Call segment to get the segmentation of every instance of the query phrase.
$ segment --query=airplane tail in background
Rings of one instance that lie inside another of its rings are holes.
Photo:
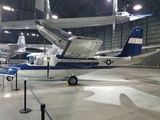
[[[50,4],[49,0],[36,0],[35,9],[35,19],[51,19],[52,18],[52,14],[50,6]]]
[[[23,44],[25,44],[25,36],[24,35],[20,35],[18,39],[17,44],[25,45]]]
[[[122,51],[118,56],[118,57],[122,57],[135,56],[141,54],[142,45],[143,39],[143,29],[141,28],[136,27],[134,28],[133,29],[130,35],[129,36],[129,37]]]

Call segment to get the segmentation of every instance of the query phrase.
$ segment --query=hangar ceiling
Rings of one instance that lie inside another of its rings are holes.
[[[82,9],[89,4],[92,4],[92,8],[93,6],[95,10],[95,16],[102,15],[106,15],[109,11],[110,15],[112,11],[112,6],[111,2],[108,2],[108,0],[99,0],[97,4],[97,0],[50,0],[51,7],[52,11],[53,14],[57,14],[59,17],[60,18],[75,18],[78,13],[82,16],[79,17],[85,17],[84,13],[83,13]],[[5,5],[14,8],[15,10],[14,12],[4,11],[2,12],[3,20],[3,21],[20,20],[33,19],[34,17],[34,10],[35,0],[1,0],[0,3],[1,6]],[[118,9],[121,10],[127,9],[128,12],[132,12],[129,8],[133,6],[132,5],[139,3],[141,4],[147,1],[151,1],[149,0],[118,0]],[[99,2],[100,3],[105,4],[106,7],[102,9],[98,7]],[[130,5],[130,7],[127,7],[126,4]],[[157,1],[159,0],[153,0],[156,1],[160,4],[160,2]]]
[[[62,0],[50,0],[51,7],[52,11],[52,13],[58,15],[59,18],[69,18],[80,17],[95,16],[99,16],[112,15],[112,3],[107,0]],[[34,19],[34,10],[35,0],[0,0],[0,4],[1,6],[5,5],[14,8],[14,10],[13,12],[9,11],[1,10],[2,21],[12,21],[23,20]],[[4,35],[2,31],[0,38],[0,42],[6,43],[11,42],[15,43],[18,40],[16,40],[21,32],[32,33],[38,34],[38,37],[36,38],[31,37],[27,36],[27,40],[26,43],[43,43],[43,37],[40,35],[39,35],[37,31],[12,31],[10,35]],[[131,13],[135,13],[137,11],[133,11],[132,6],[138,3],[143,4],[144,6],[147,1],[147,3],[154,2],[160,7],[160,2],[157,0],[132,0],[118,0],[118,10],[122,10],[127,9],[127,11]],[[93,10],[92,14],[84,14],[85,11],[83,10],[86,6],[90,6],[89,5],[93,7],[94,11]],[[144,7],[143,7],[143,9],[140,11],[138,12],[144,11],[142,10],[146,8]],[[129,5],[128,7],[126,6]]]

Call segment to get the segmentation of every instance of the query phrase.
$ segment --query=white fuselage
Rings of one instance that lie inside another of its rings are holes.
[[[126,66],[138,63],[142,61],[142,59],[138,59],[138,58],[135,59],[131,57],[103,57],[95,56],[94,59],[77,59],[57,58],[55,55],[49,58],[51,59],[49,60],[43,57],[41,58],[37,58],[34,62],[34,64],[30,64],[28,63],[24,65],[28,67],[27,69],[24,68],[19,70],[18,72],[18,76],[30,78],[46,78],[47,76],[47,62],[49,61],[49,76],[47,77],[51,78],[62,77],[60,78],[69,77],[72,75],[74,75],[76,76],[92,72],[96,70],[104,69],[108,69],[116,67],[125,66]]]

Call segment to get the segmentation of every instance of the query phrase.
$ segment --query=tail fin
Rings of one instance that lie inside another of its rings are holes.
[[[52,14],[50,6],[50,4],[49,0],[36,0],[35,9],[35,19],[51,19],[52,18]]]
[[[122,51],[118,56],[119,57],[123,57],[134,56],[142,53],[141,52],[141,51],[143,39],[143,29],[141,28],[135,27],[134,29],[133,27],[131,34],[130,34],[128,39]]]
[[[18,44],[25,44],[25,36],[21,34],[18,39],[17,45]]]

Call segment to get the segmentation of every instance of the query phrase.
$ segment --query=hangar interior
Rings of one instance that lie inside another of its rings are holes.
[[[143,14],[148,13],[155,13],[155,15],[153,16],[121,24],[117,24],[116,27],[116,32],[114,36],[112,36],[112,25],[102,26],[96,27],[92,27],[65,29],[66,32],[70,31],[75,35],[91,37],[99,38],[103,41],[102,45],[100,48],[100,50],[114,49],[123,47],[129,34],[133,27],[138,26],[142,28],[143,28],[144,32],[143,39],[143,46],[147,46],[160,44],[159,36],[160,28],[160,21],[159,23],[160,15],[156,15],[160,13],[160,2],[157,0],[151,1],[153,0],[148,0],[144,1],[140,0],[119,0],[118,3],[118,11],[126,11],[130,13],[131,14],[139,13]],[[50,1],[52,12],[53,14],[58,15],[59,18],[73,18],[80,17],[103,16],[107,16],[112,15],[112,1],[106,0],[99,0],[101,1],[91,0],[82,1],[76,0],[72,1],[70,0],[66,1],[58,0],[53,0],[55,1]],[[2,22],[11,21],[25,20],[34,19],[34,9],[35,1],[33,0],[20,0],[18,1],[2,0],[0,4],[3,5],[9,6],[15,10],[13,11],[8,11],[1,9]],[[9,34],[2,31],[0,35],[0,42],[3,43],[16,43],[19,35],[23,32],[25,36],[26,40],[26,43],[31,44],[42,44],[44,43],[44,39],[42,35],[40,34],[35,30],[29,30],[31,31],[25,30],[12,30]],[[160,54],[158,54],[154,57],[153,55],[152,58],[154,59],[154,63],[148,61],[152,61],[149,58],[145,60],[146,64],[147,65],[151,66],[155,66],[160,62],[160,58],[158,57]],[[134,11],[133,6],[137,4],[141,4],[143,8],[139,10],[135,10]],[[46,41],[47,44],[51,44],[47,39]],[[31,34],[35,34],[34,36]]]
[[[159,94],[160,86],[160,69],[123,67],[122,68],[112,69],[107,69],[93,73],[88,74],[80,77],[80,83],[76,86],[66,86],[66,80],[60,80],[31,80],[27,79],[30,87],[41,102],[46,103],[46,109],[51,117],[56,120],[130,120],[159,120],[160,116],[160,92]],[[129,34],[133,27],[138,26],[143,28],[144,32],[143,38],[144,40],[143,45],[147,46],[160,44],[160,15],[155,15],[134,21],[116,25],[116,34],[112,36],[112,25],[93,27],[79,28],[65,29],[65,31],[70,31],[75,35],[93,37],[101,39],[103,43],[99,50],[122,48],[124,45]],[[3,90],[0,90],[0,103],[1,107],[0,114],[0,118],[4,120],[36,120],[41,119],[41,113],[39,105],[28,88],[27,93],[27,108],[31,108],[31,112],[27,114],[23,114],[19,113],[19,110],[23,109],[24,81],[18,78],[18,85],[19,91],[12,91],[16,84],[14,79],[12,82],[4,81],[4,76],[0,76],[1,83],[0,86]],[[73,18],[80,17],[103,16],[112,15],[112,1],[108,0],[50,0],[52,13],[58,15],[59,18]],[[35,0],[1,0],[0,5],[5,5],[15,9],[12,11],[8,11],[1,9],[2,22],[34,19],[34,10]],[[137,13],[149,13],[151,12],[160,13],[160,1],[156,0],[118,0],[118,11],[126,11],[132,14]],[[44,44],[44,37],[35,30],[7,30],[10,32],[6,34],[3,29],[0,34],[0,43],[16,43],[19,35],[23,32],[25,36],[27,44]],[[160,54],[157,54],[144,60],[146,65],[151,66],[157,66],[157,63],[160,63]],[[133,6],[137,4],[142,4],[142,9],[137,11],[133,10]],[[52,43],[46,40],[47,45]],[[47,115],[45,119],[49,119]],[[144,52],[150,51],[149,49]]]

